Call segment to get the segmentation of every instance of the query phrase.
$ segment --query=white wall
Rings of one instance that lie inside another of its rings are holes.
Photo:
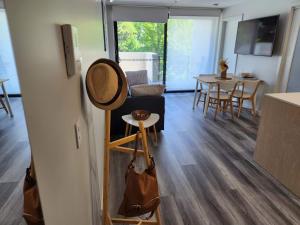
[[[239,55],[237,65],[237,73],[244,72],[251,72],[257,75],[257,77],[265,81],[264,92],[274,92],[278,76],[278,71],[282,53],[281,48],[287,22],[287,17],[292,5],[296,4],[300,1],[290,0],[252,0],[232,7],[226,8],[223,12],[223,17],[240,16],[238,15],[244,14],[244,20],[280,14],[280,19],[279,36],[276,43],[274,55],[273,57],[251,56]]]
[[[103,38],[101,20],[101,12],[97,6],[96,0],[53,0],[49,1],[31,0],[24,1],[10,0],[6,2],[8,17],[22,92],[26,118],[31,146],[36,168],[38,182],[45,219],[47,225],[82,225],[99,224],[99,187],[98,176],[100,165],[96,165],[96,160],[101,160],[101,154],[103,150],[103,133],[104,129],[103,112],[92,107],[83,92],[84,86],[83,81],[88,67],[95,59],[107,56],[103,50]],[[83,59],[83,65],[82,76],[75,76],[67,78],[60,25],[67,23],[77,26],[79,32],[79,43]],[[80,150],[76,149],[74,134],[74,123],[79,119],[81,124],[82,144]]]

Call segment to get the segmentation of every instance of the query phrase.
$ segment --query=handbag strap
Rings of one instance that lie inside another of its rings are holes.
[[[136,161],[138,148],[139,136],[141,133],[139,130],[136,135],[135,146],[134,150],[133,157],[128,166],[128,169],[134,168],[134,164],[132,164]],[[150,171],[154,169],[155,167],[155,162],[153,156],[150,154],[149,153],[150,163],[152,163],[148,167],[147,171]]]

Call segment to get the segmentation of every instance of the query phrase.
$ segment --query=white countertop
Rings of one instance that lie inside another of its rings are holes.
[[[266,95],[271,97],[274,98],[275,98],[284,102],[292,104],[297,106],[300,107],[300,92],[296,92],[292,93],[282,93],[266,94]]]

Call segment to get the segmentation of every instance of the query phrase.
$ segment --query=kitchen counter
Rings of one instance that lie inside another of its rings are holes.
[[[294,104],[296,106],[300,107],[300,92],[297,92],[293,93],[278,93],[272,94],[268,94],[266,95],[271,97],[287,103]]]
[[[259,129],[257,137],[256,147],[254,157],[255,161],[268,171],[268,172],[291,191],[300,197],[300,93],[279,93],[277,94],[269,94],[265,95],[262,106],[262,112]]]

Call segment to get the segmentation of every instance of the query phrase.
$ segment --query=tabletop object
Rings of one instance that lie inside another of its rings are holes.
[[[159,114],[151,113],[148,119],[147,119],[143,121],[144,127],[147,131],[149,135],[150,130],[148,129],[151,127],[153,127],[154,136],[154,140],[157,145],[157,134],[155,125],[159,120],[160,119]],[[131,114],[127,114],[129,115],[123,115],[122,118],[126,123],[125,137],[131,134],[132,126],[137,127],[139,127],[139,120],[134,119]]]
[[[136,120],[142,120],[142,121],[146,120],[150,117],[151,113],[149,111],[143,110],[133,110],[135,111],[131,112],[132,117]]]

